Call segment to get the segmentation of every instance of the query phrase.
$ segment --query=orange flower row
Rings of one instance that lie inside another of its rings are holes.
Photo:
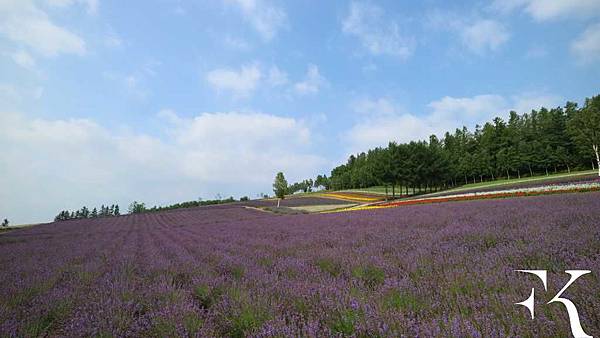
[[[322,197],[338,199],[345,200],[360,202],[373,202],[378,201],[384,199],[381,197],[376,197],[372,195],[361,194],[353,193],[346,193],[341,192],[337,193],[324,193],[320,195]]]
[[[419,204],[424,204],[445,202],[458,201],[478,200],[483,199],[492,199],[516,197],[534,196],[564,193],[586,192],[595,191],[600,191],[600,187],[586,187],[584,188],[578,188],[564,189],[541,191],[528,191],[508,192],[504,192],[476,195],[452,196],[445,198],[428,199],[418,200],[409,200],[393,202],[381,204],[381,206],[395,206]]]
[[[546,195],[565,193],[591,192],[600,191],[600,186],[594,186],[592,187],[584,187],[554,190],[505,192],[474,195],[450,196],[446,198],[435,198],[412,200],[407,200],[369,205],[352,207],[344,209],[332,210],[327,213],[331,213],[347,211],[366,210],[390,208],[407,205],[416,205],[437,203],[463,201],[507,198],[533,196]]]

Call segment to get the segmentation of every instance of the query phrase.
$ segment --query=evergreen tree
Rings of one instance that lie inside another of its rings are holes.
[[[529,176],[561,170],[569,171],[587,166],[593,158],[592,167],[600,169],[600,100],[598,96],[586,100],[585,106],[579,110],[575,103],[567,102],[565,106],[548,109],[544,107],[520,115],[516,112],[510,112],[507,122],[497,117],[482,126],[476,126],[473,134],[465,127],[456,129],[454,133],[447,132],[442,140],[434,136],[427,141],[414,141],[404,144],[391,143],[386,147],[373,149],[357,154],[350,155],[347,162],[334,168],[328,180],[332,189],[362,188],[375,185],[392,186],[392,196],[397,185],[412,187],[415,192],[465,184],[488,179],[494,180],[501,176],[509,178],[520,177],[525,173]],[[327,176],[317,177],[315,185]]]
[[[600,142],[600,95],[599,95],[586,100],[584,107],[578,111],[574,113],[569,123],[569,130],[574,140],[581,149],[591,149],[595,157],[599,177],[600,175],[600,156],[599,152]]]
[[[280,200],[285,198],[285,194],[287,193],[288,189],[288,183],[285,178],[283,173],[279,171],[276,175],[273,185],[273,190],[275,194],[278,199],[278,203],[277,205],[279,208],[280,202]]]
[[[89,217],[89,213],[90,213],[88,208],[85,206],[83,207],[82,208],[80,212],[81,218],[87,218]]]
[[[146,210],[145,204],[140,202],[135,201],[131,203],[129,207],[129,213],[132,214],[145,212]]]

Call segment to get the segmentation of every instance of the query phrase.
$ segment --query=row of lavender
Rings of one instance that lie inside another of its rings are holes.
[[[564,295],[577,304],[586,333],[600,336],[600,226],[600,193],[584,193],[508,200],[478,201],[408,207],[348,213],[278,216],[233,205],[49,224],[0,235],[0,336],[68,335],[73,336],[318,336],[338,335],[407,336],[569,336],[570,328],[563,305],[544,305],[568,279],[564,269],[590,269],[593,274],[581,278]],[[513,304],[526,299],[538,280],[513,271],[517,269],[549,269],[549,293],[537,288],[538,306],[535,320],[531,320],[526,309]]]

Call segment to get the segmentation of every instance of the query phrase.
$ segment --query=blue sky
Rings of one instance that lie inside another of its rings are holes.
[[[60,210],[118,202],[123,207],[135,199],[151,205],[228,195],[256,197],[259,192],[271,193],[271,181],[279,169],[292,181],[326,173],[352,153],[395,141],[410,141],[465,125],[470,127],[496,116],[505,116],[510,109],[524,112],[541,105],[556,106],[600,93],[600,1],[518,0],[492,1],[302,1],[234,0],[216,1],[0,0],[0,216],[19,223],[49,220]]]

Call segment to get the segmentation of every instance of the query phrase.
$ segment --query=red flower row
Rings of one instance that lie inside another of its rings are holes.
[[[488,199],[506,198],[517,197],[534,196],[555,194],[583,192],[600,191],[600,187],[587,187],[583,188],[577,188],[542,191],[531,191],[505,192],[475,195],[467,195],[442,198],[437,198],[417,200],[408,200],[392,202],[377,205],[379,206],[384,207],[389,207],[407,205],[425,204],[446,202],[461,201]]]

